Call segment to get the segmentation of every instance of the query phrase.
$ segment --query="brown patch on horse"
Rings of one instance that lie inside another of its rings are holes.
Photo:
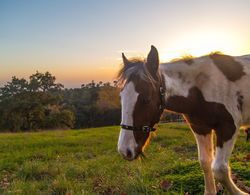
[[[238,110],[242,112],[243,110],[243,100],[244,98],[240,91],[238,91],[236,92],[237,100],[237,104],[238,102],[237,106]]]
[[[205,100],[203,95],[201,91],[196,87],[192,87],[189,91],[188,97],[178,96],[172,96],[167,99],[166,104],[166,109],[167,109],[184,114],[186,119],[195,133],[203,135],[209,134],[214,128],[217,136],[217,146],[222,147],[223,143],[231,139],[235,132],[236,128],[234,124],[234,121],[231,115],[223,104],[215,102],[209,102]]]
[[[214,53],[214,54],[209,55],[211,59],[212,59],[214,63],[225,76],[227,79],[233,82],[241,78],[241,77],[245,75],[245,71],[244,73],[242,64],[236,61],[235,61],[233,57],[227,55],[223,55],[218,53]]]
[[[183,76],[181,72],[178,72],[178,77],[180,80]]]
[[[159,80],[154,86],[149,86],[152,84],[151,83],[140,79],[136,79],[134,80],[133,80],[135,87],[136,92],[139,93],[136,104],[135,105],[133,115],[133,126],[140,127],[144,126],[148,126],[152,127],[157,123],[159,122],[162,112],[159,108],[161,104],[160,94],[159,90],[160,84]],[[141,131],[134,131],[134,136],[136,141],[138,145],[138,150],[142,150],[145,146],[148,140],[150,133],[148,133]]]

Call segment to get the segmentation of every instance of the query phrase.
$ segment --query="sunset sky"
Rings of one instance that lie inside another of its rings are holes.
[[[158,48],[161,61],[167,61],[178,56],[188,54],[199,56],[217,50],[233,55],[250,54],[250,0],[212,0],[208,1],[196,0],[113,0],[43,0],[39,1],[25,0],[0,0],[0,87],[14,75],[26,78],[37,70],[43,72],[48,70],[57,77],[58,82],[62,83],[67,87],[77,87],[92,80],[99,81],[113,81],[121,63],[121,52],[125,52],[128,57],[139,56],[146,56],[152,44]]]

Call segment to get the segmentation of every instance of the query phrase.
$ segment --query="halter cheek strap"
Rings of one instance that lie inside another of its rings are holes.
[[[159,107],[160,110],[163,111],[165,107],[165,90],[161,85],[159,90],[160,94],[160,99],[161,103]]]

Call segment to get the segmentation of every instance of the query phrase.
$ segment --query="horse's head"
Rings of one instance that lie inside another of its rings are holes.
[[[147,57],[147,61],[137,60],[128,60],[123,53],[122,56],[124,65],[119,74],[119,80],[123,85],[120,95],[121,97],[122,112],[121,129],[119,137],[118,146],[118,151],[125,159],[130,160],[136,159],[143,152],[143,148],[149,140],[150,136],[150,131],[154,130],[153,126],[158,122],[162,113],[162,96],[160,92],[161,86],[161,80],[160,75],[158,70],[159,66],[159,59],[157,49],[153,46],[151,46],[151,50]]]

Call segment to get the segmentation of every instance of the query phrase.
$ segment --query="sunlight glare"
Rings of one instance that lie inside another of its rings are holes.
[[[240,52],[241,45],[239,45],[239,40],[237,40],[236,35],[232,34],[230,34],[227,32],[221,33],[223,32],[211,32],[205,31],[207,32],[192,33],[186,34],[182,37],[179,37],[175,39],[178,40],[174,42],[173,49],[166,49],[160,52],[161,60],[162,62],[166,62],[171,60],[172,59],[177,58],[181,56],[190,55],[197,57],[208,54],[215,51],[219,51],[226,54],[233,55],[238,55]]]

